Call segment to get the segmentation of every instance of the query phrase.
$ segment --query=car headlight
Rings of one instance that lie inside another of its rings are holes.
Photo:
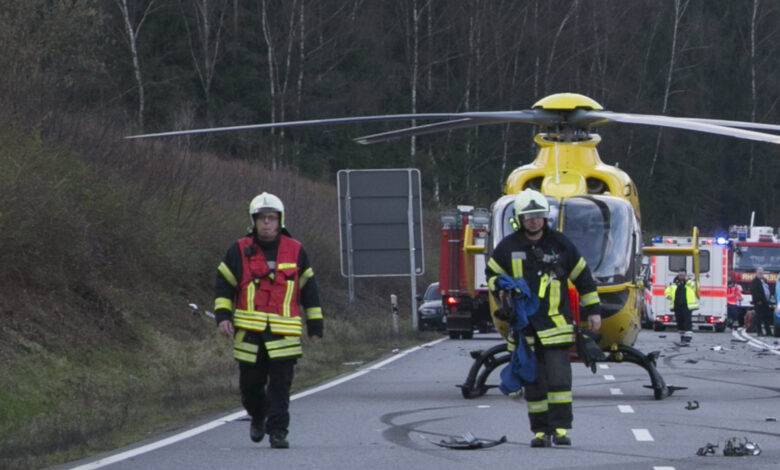
[[[421,315],[426,316],[432,316],[437,314],[437,312],[435,309],[431,308],[422,308],[420,311]]]

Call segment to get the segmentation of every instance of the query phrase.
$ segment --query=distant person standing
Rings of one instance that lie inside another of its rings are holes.
[[[727,294],[727,319],[730,328],[735,329],[739,324],[739,307],[743,299],[740,286],[733,281],[728,281]]]
[[[267,431],[271,448],[288,448],[289,397],[295,363],[302,354],[301,340],[302,326],[299,302],[306,316],[306,329],[309,337],[323,337],[323,319],[313,272],[301,243],[292,238],[284,227],[284,206],[277,196],[263,192],[251,201],[249,211],[253,230],[230,247],[218,269],[215,292],[215,316],[220,334],[234,339],[233,354],[239,365],[239,385],[243,405],[251,419],[250,437],[253,442],[260,442]]]
[[[772,318],[771,320],[772,311],[770,303],[770,292],[768,284],[764,276],[764,270],[761,266],[756,269],[756,277],[751,281],[750,288],[754,310],[753,322],[756,328],[756,334],[762,337],[762,326],[768,336],[772,334],[771,329]]]
[[[670,301],[670,309],[674,312],[677,325],[680,336],[680,345],[687,346],[692,342],[692,311],[698,309],[698,301],[695,286],[692,280],[687,279],[687,273],[685,269],[680,269],[676,277],[665,290],[665,297]]]

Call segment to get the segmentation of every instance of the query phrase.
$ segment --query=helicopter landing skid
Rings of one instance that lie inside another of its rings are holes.
[[[656,369],[656,360],[659,355],[659,351],[654,351],[648,354],[644,354],[640,351],[630,346],[622,345],[618,345],[617,351],[610,351],[606,352],[606,358],[603,362],[613,362],[618,363],[627,362],[635,364],[645,369],[649,374],[652,384],[643,386],[653,390],[655,399],[659,400],[672,395],[675,391],[680,390],[687,389],[687,387],[683,387],[667,385]]]
[[[511,354],[507,352],[507,343],[502,343],[485,350],[474,350],[470,354],[474,360],[465,382],[461,385],[457,385],[461,390],[462,396],[467,399],[476,398],[485,394],[489,389],[498,387],[495,385],[487,385],[486,381],[494,369],[509,362]],[[598,362],[612,362],[617,363],[628,362],[638,365],[647,371],[651,380],[651,385],[644,386],[653,390],[655,399],[660,400],[671,395],[676,391],[688,388],[682,387],[667,385],[656,369],[656,362],[659,352],[655,351],[646,355],[631,346],[619,345],[617,351],[605,351],[605,359]]]
[[[463,398],[469,399],[478,397],[483,395],[491,388],[497,387],[497,385],[486,385],[486,380],[493,370],[499,366],[508,363],[511,355],[507,351],[507,343],[502,343],[485,350],[473,350],[470,354],[474,361],[469,371],[466,381],[462,385],[458,385],[461,390]]]

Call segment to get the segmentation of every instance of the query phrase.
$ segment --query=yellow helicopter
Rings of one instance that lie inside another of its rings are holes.
[[[512,230],[513,195],[529,187],[538,190],[550,200],[551,208],[550,225],[566,234],[582,252],[597,281],[603,316],[599,346],[604,353],[603,361],[635,363],[646,369],[650,376],[655,399],[660,399],[671,394],[677,387],[667,386],[654,366],[658,351],[646,355],[633,347],[641,327],[640,320],[643,286],[641,259],[643,255],[680,254],[693,256],[695,278],[698,282],[697,231],[694,227],[692,248],[642,247],[639,200],[636,187],[629,175],[620,169],[602,162],[596,149],[601,137],[589,131],[593,127],[612,122],[677,128],[780,144],[780,136],[746,129],[780,131],[780,126],[769,124],[611,112],[589,97],[574,93],[559,93],[540,99],[530,110],[491,112],[398,114],[284,122],[177,131],[131,136],[127,138],[145,138],[269,128],[342,124],[372,121],[415,120],[432,120],[436,122],[355,138],[356,143],[367,144],[473,126],[506,123],[524,123],[539,126],[541,130],[534,139],[540,150],[532,163],[518,167],[507,178],[503,196],[492,204],[488,242],[483,246],[465,240],[463,257],[468,261],[476,254],[489,254],[493,247]],[[471,352],[475,360],[461,389],[464,397],[470,398],[482,395],[490,388],[486,382],[492,370],[510,360],[505,343],[483,351]],[[506,337],[507,325],[494,318],[497,329]],[[491,313],[499,308],[491,302]]]

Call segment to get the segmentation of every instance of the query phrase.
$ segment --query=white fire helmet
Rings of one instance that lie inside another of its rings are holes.
[[[267,192],[263,192],[252,199],[249,206],[249,214],[252,225],[254,226],[255,222],[254,215],[264,211],[274,211],[280,213],[280,227],[284,228],[284,206],[281,200],[276,196]]]
[[[524,216],[541,216],[547,218],[549,215],[549,203],[546,197],[539,192],[535,190],[527,188],[517,195],[514,202],[514,210],[517,223],[521,225]]]

